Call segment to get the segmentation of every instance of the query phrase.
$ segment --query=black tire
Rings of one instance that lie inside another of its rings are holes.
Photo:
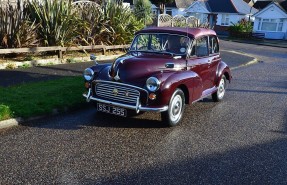
[[[185,106],[185,97],[183,91],[180,89],[176,89],[173,94],[170,100],[167,111],[161,113],[162,122],[163,122],[169,126],[171,127],[179,124],[182,118],[184,112]]]
[[[225,75],[224,77],[224,74],[220,80],[218,87],[218,90],[214,93],[212,94],[212,98],[214,102],[218,102],[223,100],[225,93],[227,85],[226,81],[227,82]]]

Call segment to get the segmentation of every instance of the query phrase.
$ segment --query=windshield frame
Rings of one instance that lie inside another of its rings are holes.
[[[180,34],[166,33],[140,33],[136,35],[135,36],[133,40],[131,46],[130,44],[129,52],[144,52],[148,53],[163,54],[169,54],[173,56],[187,56],[189,51],[192,44],[193,39],[192,39],[187,35]],[[132,49],[132,48],[136,41],[137,43],[137,38],[142,35],[146,35],[150,36],[155,35],[163,35],[176,36],[183,37],[187,39],[188,39],[188,41],[185,52],[183,53],[178,53],[170,52],[163,50],[136,50]]]

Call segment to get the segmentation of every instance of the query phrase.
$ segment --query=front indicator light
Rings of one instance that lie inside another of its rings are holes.
[[[154,100],[156,99],[156,94],[152,93],[150,94],[149,95],[149,99]]]
[[[86,89],[90,88],[90,83],[88,82],[85,83],[85,88],[88,88]]]

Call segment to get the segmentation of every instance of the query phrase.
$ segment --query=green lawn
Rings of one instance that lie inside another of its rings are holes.
[[[82,97],[82,93],[85,91],[83,78],[79,76],[80,77],[66,77],[59,79],[40,82],[23,84],[15,86],[7,87],[0,87],[0,120],[19,117],[28,118],[28,117],[37,116],[53,112],[53,108],[62,111],[66,108],[75,108],[83,105],[85,101],[84,97]]]

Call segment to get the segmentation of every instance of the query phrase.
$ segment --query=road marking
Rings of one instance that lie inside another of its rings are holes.
[[[223,51],[236,54],[242,55],[254,58],[254,59],[246,63],[239,66],[234,67],[230,68],[231,70],[238,69],[238,68],[254,64],[258,63],[260,61],[253,55],[252,55],[242,52],[231,50],[220,50]]]
[[[222,50],[224,49],[220,50],[223,51],[232,53],[246,56],[254,58],[257,58],[253,55],[242,52],[233,50]]]
[[[254,58],[254,59],[250,61],[245,64],[242,64],[242,65],[230,68],[231,70],[238,69],[238,68],[250,65],[254,64],[259,62],[258,59]]]

